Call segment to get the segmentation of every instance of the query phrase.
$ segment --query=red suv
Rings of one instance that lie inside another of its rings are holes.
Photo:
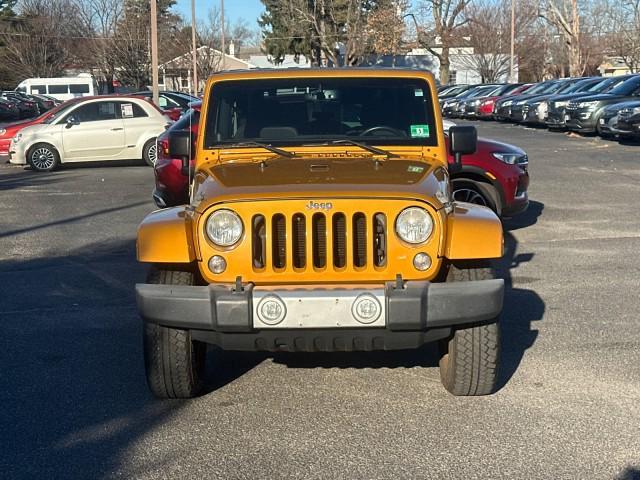
[[[156,187],[153,193],[154,200],[158,207],[163,208],[188,203],[188,177],[182,173],[182,160],[173,158],[168,155],[169,149],[169,138],[175,131],[191,131],[195,142],[198,130],[200,115],[201,102],[194,102],[190,104],[190,109],[176,122],[157,138],[158,155],[154,168],[156,183]]]
[[[463,156],[461,169],[451,175],[454,200],[478,204],[489,207],[502,217],[509,217],[525,211],[529,205],[528,192],[529,181],[528,166],[528,155],[521,149],[512,145],[487,139],[479,138],[475,154]],[[454,162],[453,156],[449,154],[449,164]]]
[[[511,216],[526,210],[529,202],[527,191],[529,183],[527,154],[520,148],[507,144],[480,138],[477,143],[476,154],[463,156],[461,168],[451,175],[454,198],[459,201],[468,202],[487,206],[501,216]],[[182,173],[182,160],[168,156],[169,138],[176,131],[191,131],[195,142],[200,116],[200,103],[193,103],[191,109],[177,122],[158,137],[158,157],[155,167],[156,188],[153,193],[154,200],[158,207],[163,208],[188,203],[188,176]],[[449,155],[449,163],[454,164],[453,156]]]

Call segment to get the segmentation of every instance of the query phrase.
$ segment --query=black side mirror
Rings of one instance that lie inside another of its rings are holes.
[[[71,128],[71,127],[79,125],[80,123],[75,117],[71,116],[66,119],[66,128]]]
[[[182,162],[181,173],[186,176],[188,176],[190,172],[190,162],[193,150],[193,139],[190,131],[176,131],[169,134],[169,156],[172,158],[179,158]]]
[[[469,126],[454,126],[449,129],[450,147],[451,153],[453,154],[455,162],[455,166],[459,168],[461,164],[461,157],[464,155],[475,153],[477,146],[477,131],[475,127]]]

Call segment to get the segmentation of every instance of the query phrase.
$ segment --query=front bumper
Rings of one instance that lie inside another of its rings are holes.
[[[452,327],[494,320],[502,310],[504,284],[502,279],[453,283],[405,282],[400,286],[392,282],[368,290],[341,288],[270,289],[256,288],[250,283],[241,288],[217,285],[195,286],[136,284],[137,303],[140,314],[145,321],[175,328],[190,330],[194,339],[214,344],[228,350],[259,351],[318,351],[389,350],[415,348],[425,343],[449,336]],[[381,300],[382,319],[372,326],[359,323],[347,314],[337,316],[334,312],[351,312],[352,304],[339,305],[344,298],[348,302],[364,294],[376,296]],[[283,320],[281,326],[262,323],[253,302],[268,295],[276,295],[285,299],[293,318]],[[303,309],[303,314],[294,315],[295,307]],[[335,309],[327,307],[334,302]],[[293,329],[295,323],[301,326]]]
[[[615,125],[615,133],[622,135],[629,136],[640,136],[640,116],[636,116],[630,117],[623,119],[619,119]]]
[[[584,110],[580,110],[576,111],[574,110],[565,114],[565,124],[568,130],[588,133],[596,132],[596,123],[593,112]]]

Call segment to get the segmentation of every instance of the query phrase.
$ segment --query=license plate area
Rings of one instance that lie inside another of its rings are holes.
[[[253,291],[253,327],[259,329],[295,329],[328,328],[384,328],[386,324],[386,302],[383,288],[363,289],[293,289],[281,290],[256,287]]]

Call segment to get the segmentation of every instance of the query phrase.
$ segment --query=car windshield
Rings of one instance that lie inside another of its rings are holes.
[[[50,124],[58,118],[66,113],[71,108],[79,102],[74,101],[70,101],[59,105],[41,115],[38,119],[44,119],[41,123]]]
[[[619,95],[626,96],[632,94],[640,85],[640,76],[630,78],[613,88],[607,92],[613,95]]]
[[[300,79],[263,79],[219,82],[211,89],[209,103],[213,108],[208,109],[204,140],[207,148],[236,143],[258,142],[282,145],[298,145],[342,139],[349,139],[365,143],[393,145],[437,145],[437,136],[432,99],[428,84],[424,80],[409,78],[304,78]]]
[[[546,89],[550,87],[551,83],[552,82],[546,82],[535,85],[526,91],[526,95],[532,94],[543,93]]]

